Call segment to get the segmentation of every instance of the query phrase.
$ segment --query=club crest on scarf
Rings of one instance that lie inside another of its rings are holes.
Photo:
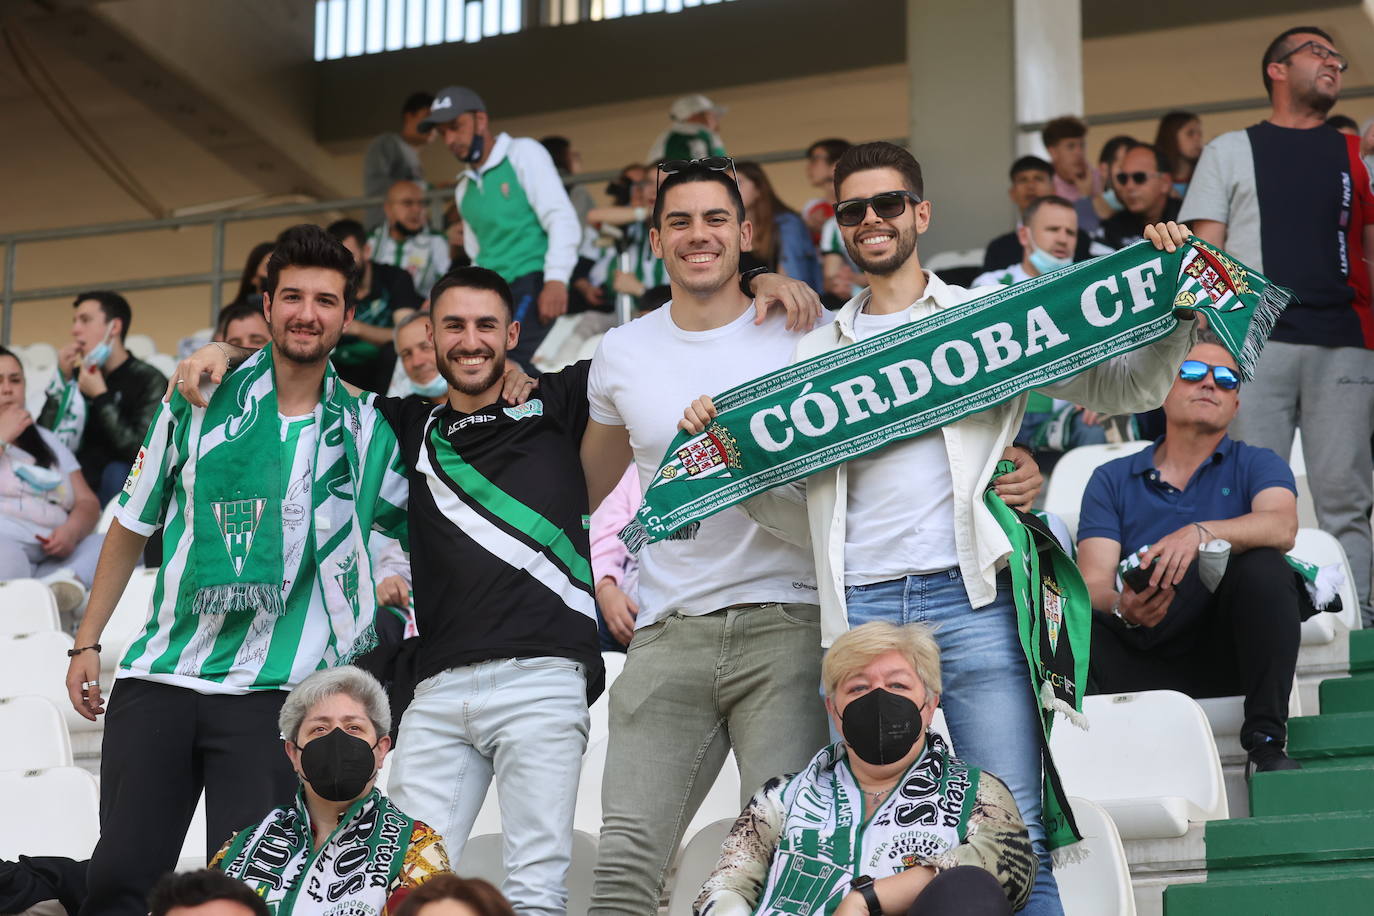
[[[1195,246],[1184,256],[1182,268],[1184,274],[1200,285],[1211,301],[1211,306],[1203,305],[1220,311],[1232,311],[1243,308],[1245,304],[1240,297],[1254,292],[1247,281],[1248,271],[1224,254]],[[1193,284],[1186,284],[1179,292],[1175,299],[1175,307],[1196,307],[1200,300]]]
[[[729,470],[743,468],[736,438],[721,424],[711,424],[705,431],[682,444],[675,452],[675,459],[660,469],[658,478],[651,487],[685,474],[690,478],[716,476],[730,477]]]
[[[1057,584],[1053,578],[1047,576],[1042,579],[1042,604],[1046,627],[1046,635],[1050,645],[1051,654],[1057,652],[1059,639],[1063,618],[1063,600],[1064,590]]]
[[[265,507],[266,498],[213,501],[213,511],[236,575],[241,575],[252,546],[253,538]]]

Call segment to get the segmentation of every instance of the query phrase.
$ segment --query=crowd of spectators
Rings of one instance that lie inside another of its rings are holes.
[[[108,698],[101,842],[88,869],[90,913],[317,912],[341,900],[373,913],[562,913],[588,705],[605,686],[600,651],[630,652],[613,690],[593,913],[654,913],[684,828],[731,749],[749,801],[697,903],[697,913],[862,913],[1062,912],[1043,823],[1040,719],[1023,677],[1004,544],[987,534],[981,498],[999,458],[1015,466],[994,483],[1007,505],[1029,510],[1057,457],[1075,447],[1148,435],[1153,445],[1097,469],[1084,494],[1076,557],[1091,601],[1091,691],[1173,688],[1196,696],[1244,696],[1242,739],[1253,771],[1297,768],[1283,748],[1301,621],[1318,610],[1286,557],[1297,533],[1297,484],[1286,460],[1300,428],[1318,523],[1344,546],[1366,622],[1374,567],[1374,344],[1367,256],[1374,241],[1374,128],[1333,113],[1347,62],[1324,30],[1304,26],[1279,34],[1260,57],[1270,117],[1207,142],[1197,114],[1169,111],[1151,141],[1115,135],[1092,157],[1081,118],[1055,117],[1041,133],[1047,157],[1020,156],[1008,172],[1017,225],[987,243],[981,262],[938,274],[922,267],[917,242],[943,189],[928,189],[912,154],[889,144],[817,139],[802,164],[815,198],[790,207],[759,163],[729,158],[721,132],[725,109],[699,93],[676,100],[646,162],[625,165],[597,206],[568,137],[518,138],[498,130],[480,94],[461,85],[407,97],[399,131],[375,138],[364,159],[363,191],[385,201],[360,220],[294,228],[253,248],[209,346],[189,355],[171,381],[125,348],[134,310],[120,294],[97,290],[75,297],[71,335],[38,418],[27,412],[24,364],[0,347],[0,577],[47,581],[77,639],[67,685],[82,716],[103,715],[99,637],[140,554],[160,570],[155,605]],[[996,410],[834,467],[709,518],[688,535],[630,552],[619,538],[680,426],[699,433],[715,414],[706,395],[1144,241],[1170,251],[1183,240],[1178,224],[1294,293],[1248,385],[1220,340],[1193,326]],[[626,297],[636,319],[607,333],[592,360],[541,377],[532,358],[560,315],[611,308]],[[845,832],[894,803],[942,805],[955,777],[977,793],[976,816],[912,842],[892,819],[874,821],[892,852],[858,858],[867,841]],[[500,787],[510,878],[502,890],[448,876],[492,781]],[[202,787],[218,849],[211,871],[153,881],[166,871]],[[458,160],[452,202],[436,222],[418,151],[436,139]],[[798,868],[796,823],[823,796],[826,870]],[[237,482],[216,456],[267,442]],[[956,750],[925,732],[938,704],[944,707]],[[240,392],[234,406],[198,387],[204,373]],[[397,758],[389,799],[374,782],[394,742]],[[102,508],[119,497],[109,536],[94,533]]]

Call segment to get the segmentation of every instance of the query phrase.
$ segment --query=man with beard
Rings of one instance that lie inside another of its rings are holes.
[[[119,664],[105,725],[101,765],[101,836],[90,863],[84,914],[146,914],[147,893],[159,876],[173,868],[202,789],[207,802],[207,848],[215,849],[235,830],[290,798],[298,782],[281,753],[276,719],[288,690],[319,667],[343,663],[354,649],[364,648],[375,610],[373,572],[365,546],[370,529],[404,539],[406,483],[395,436],[377,413],[348,394],[329,365],[329,354],[353,314],[354,261],[345,248],[316,226],[296,226],[279,236],[269,262],[263,305],[273,340],[207,398],[196,388],[201,375],[177,374],[171,402],[162,406],[133,465],[103,548],[85,617],[77,633],[66,682],[73,707],[91,721],[103,712],[99,640],[150,534],[165,528],[163,555],[148,621]]]
[[[368,241],[374,262],[404,269],[410,275],[415,289],[421,298],[427,300],[434,283],[449,270],[451,262],[448,240],[445,236],[430,229],[427,223],[428,212],[424,189],[415,181],[403,180],[391,185],[383,206],[385,221],[372,232]]]
[[[389,790],[399,806],[436,828],[457,861],[493,778],[499,790],[506,849],[514,851],[502,889],[520,914],[564,914],[566,907],[576,793],[589,726],[588,704],[603,690],[603,680],[585,520],[589,508],[579,452],[587,418],[587,361],[541,377],[536,396],[517,406],[503,397],[503,376],[522,329],[513,319],[511,288],[497,273],[477,266],[450,271],[433,288],[431,320],[437,369],[450,386],[440,407],[415,397],[377,401],[397,432],[410,478],[411,558],[419,639],[415,696],[402,722]]]
[[[1041,866],[1025,914],[1062,914],[1042,821],[1041,720],[1020,639],[1007,561],[1012,544],[982,500],[995,468],[1018,431],[1028,398],[1023,394],[994,407],[807,477],[804,520],[786,491],[773,490],[744,504],[770,530],[797,532],[804,544],[808,522],[820,603],[822,644],[827,647],[846,630],[876,619],[902,624],[918,620],[934,625],[944,665],[944,707],[951,737],[962,759],[997,775],[1007,784],[1028,827]],[[927,229],[932,215],[919,164],[904,148],[881,142],[855,146],[836,165],[836,219],[851,257],[864,272],[869,287],[845,304],[834,321],[811,332],[798,346],[795,361],[803,361],[958,306],[985,293],[948,285],[920,265],[916,238]],[[1191,321],[1163,340],[1092,368],[1075,377],[1037,390],[1109,414],[1129,413],[1161,404],[1192,340]],[[715,413],[708,397],[690,405],[684,427],[698,433]],[[1187,232],[1170,223],[1166,232],[1151,226],[1146,234],[1159,247],[1175,251]],[[997,492],[1013,506],[1035,482],[1008,483],[999,477]]]
[[[1337,100],[1347,62],[1326,32],[1312,26],[1287,30],[1272,41],[1262,57],[1262,78],[1273,108],[1267,121],[1217,137],[1204,150],[1180,213],[1203,239],[1234,254],[1239,260],[1293,291],[1296,297],[1278,319],[1247,392],[1247,408],[1233,426],[1239,439],[1289,457],[1296,427],[1302,429],[1308,477],[1320,527],[1338,537],[1351,564],[1366,626],[1374,624],[1370,608],[1372,547],[1370,517],[1374,502],[1369,445],[1374,426],[1374,337],[1367,258],[1374,249],[1374,196],[1357,137],[1345,136],[1324,122]]]

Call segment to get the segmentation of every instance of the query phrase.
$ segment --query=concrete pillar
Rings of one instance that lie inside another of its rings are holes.
[[[906,10],[910,147],[923,168],[927,195],[933,206],[932,228],[919,244],[923,260],[941,252],[979,248],[1014,224],[1015,216],[1007,197],[1007,171],[1023,142],[1039,144],[1038,134],[1021,142],[1017,124],[1082,111],[1081,0],[907,0]]]

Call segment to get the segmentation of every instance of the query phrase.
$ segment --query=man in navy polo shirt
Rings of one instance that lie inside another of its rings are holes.
[[[1227,431],[1240,406],[1236,362],[1213,338],[1192,348],[1165,402],[1166,434],[1151,447],[1097,468],[1084,493],[1079,526],[1079,564],[1089,588],[1094,609],[1089,693],[1171,688],[1197,698],[1244,694],[1244,719],[1240,738],[1255,772],[1300,767],[1284,753],[1289,698],[1299,647],[1300,613],[1296,579],[1283,554],[1292,547],[1298,527],[1293,472],[1275,452],[1228,438]],[[1198,573],[1199,546],[1218,539],[1230,542],[1230,558],[1219,584],[1209,591]],[[1149,583],[1139,591],[1117,581],[1118,564],[1146,546],[1140,565],[1150,571]]]

